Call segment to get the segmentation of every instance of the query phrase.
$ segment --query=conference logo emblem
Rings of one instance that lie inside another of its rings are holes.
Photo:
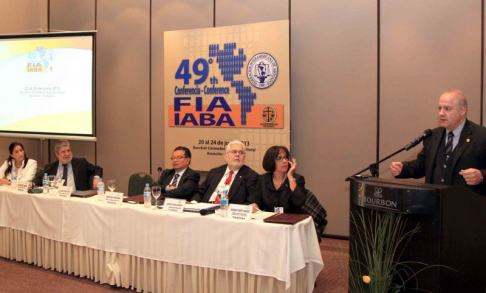
[[[28,61],[26,67],[26,72],[42,72],[53,71],[52,63],[55,61],[56,57],[55,51],[50,49],[46,49],[43,47],[37,47],[35,51],[29,52],[27,55]]]
[[[274,106],[270,105],[266,105],[261,109],[260,116],[263,122],[263,123],[259,124],[263,127],[268,128],[273,128],[279,125],[276,121],[278,115],[277,110]]]
[[[261,112],[261,116],[262,120],[266,123],[272,123],[276,120],[277,116],[277,113],[274,107],[269,105],[262,108]]]
[[[259,89],[265,89],[271,86],[275,81],[277,77],[278,73],[278,66],[277,62],[273,56],[267,53],[258,53],[251,58],[248,64],[247,69],[247,75],[248,79],[253,86]]]

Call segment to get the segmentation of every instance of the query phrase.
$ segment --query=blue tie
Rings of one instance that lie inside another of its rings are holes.
[[[176,187],[177,186],[177,182],[180,175],[177,173],[176,172],[175,177],[171,185],[172,186]]]

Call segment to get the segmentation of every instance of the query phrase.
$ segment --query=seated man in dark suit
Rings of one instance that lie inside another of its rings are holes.
[[[189,168],[191,160],[191,153],[189,149],[185,147],[179,146],[174,149],[171,159],[173,167],[173,169],[168,169],[164,170],[157,184],[162,186],[163,196],[190,200],[192,195],[197,187],[200,179],[200,174]]]
[[[258,174],[248,166],[244,165],[246,150],[245,145],[240,141],[236,140],[230,142],[226,147],[225,159],[227,164],[210,170],[204,182],[197,189],[192,199],[198,202],[216,202],[218,192],[225,189],[228,190],[228,195],[229,203],[240,204],[249,204],[254,202],[252,199],[255,194],[256,183],[258,179]]]
[[[65,179],[64,186],[73,186],[73,190],[86,190],[91,189],[95,190],[100,177],[102,176],[103,171],[101,167],[91,164],[84,158],[74,158],[71,150],[70,143],[66,140],[59,140],[55,145],[55,153],[58,160],[46,165],[43,171],[38,173],[35,179],[35,184],[41,186],[44,173],[51,175],[56,175],[56,178]],[[94,179],[91,187],[89,182],[92,177]]]

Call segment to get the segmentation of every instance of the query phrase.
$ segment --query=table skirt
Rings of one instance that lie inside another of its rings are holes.
[[[108,284],[133,289],[139,292],[202,293],[261,293],[265,292],[272,293],[285,292],[285,282],[272,277],[256,275],[243,272],[236,272],[158,261],[134,256],[99,250],[52,240],[26,232],[0,226],[0,257],[36,265],[43,268],[87,278],[102,284]],[[309,274],[305,268],[291,274],[291,286],[287,292],[303,293],[310,291],[307,287]]]

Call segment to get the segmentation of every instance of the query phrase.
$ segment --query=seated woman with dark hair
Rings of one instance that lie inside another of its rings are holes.
[[[36,173],[37,167],[37,163],[34,159],[29,159],[25,152],[24,148],[22,144],[17,142],[12,142],[9,147],[9,156],[0,168],[0,185],[4,185],[8,183],[8,180],[11,180],[12,174],[16,174],[18,182],[19,181],[31,182],[34,178]]]
[[[301,208],[306,199],[305,180],[303,176],[294,173],[297,163],[295,157],[290,162],[290,154],[288,149],[284,146],[272,146],[266,152],[263,159],[263,168],[267,173],[260,175],[257,184],[256,192],[257,192],[255,203],[260,209],[265,211],[274,212],[276,207],[281,207],[285,213],[304,213]]]

